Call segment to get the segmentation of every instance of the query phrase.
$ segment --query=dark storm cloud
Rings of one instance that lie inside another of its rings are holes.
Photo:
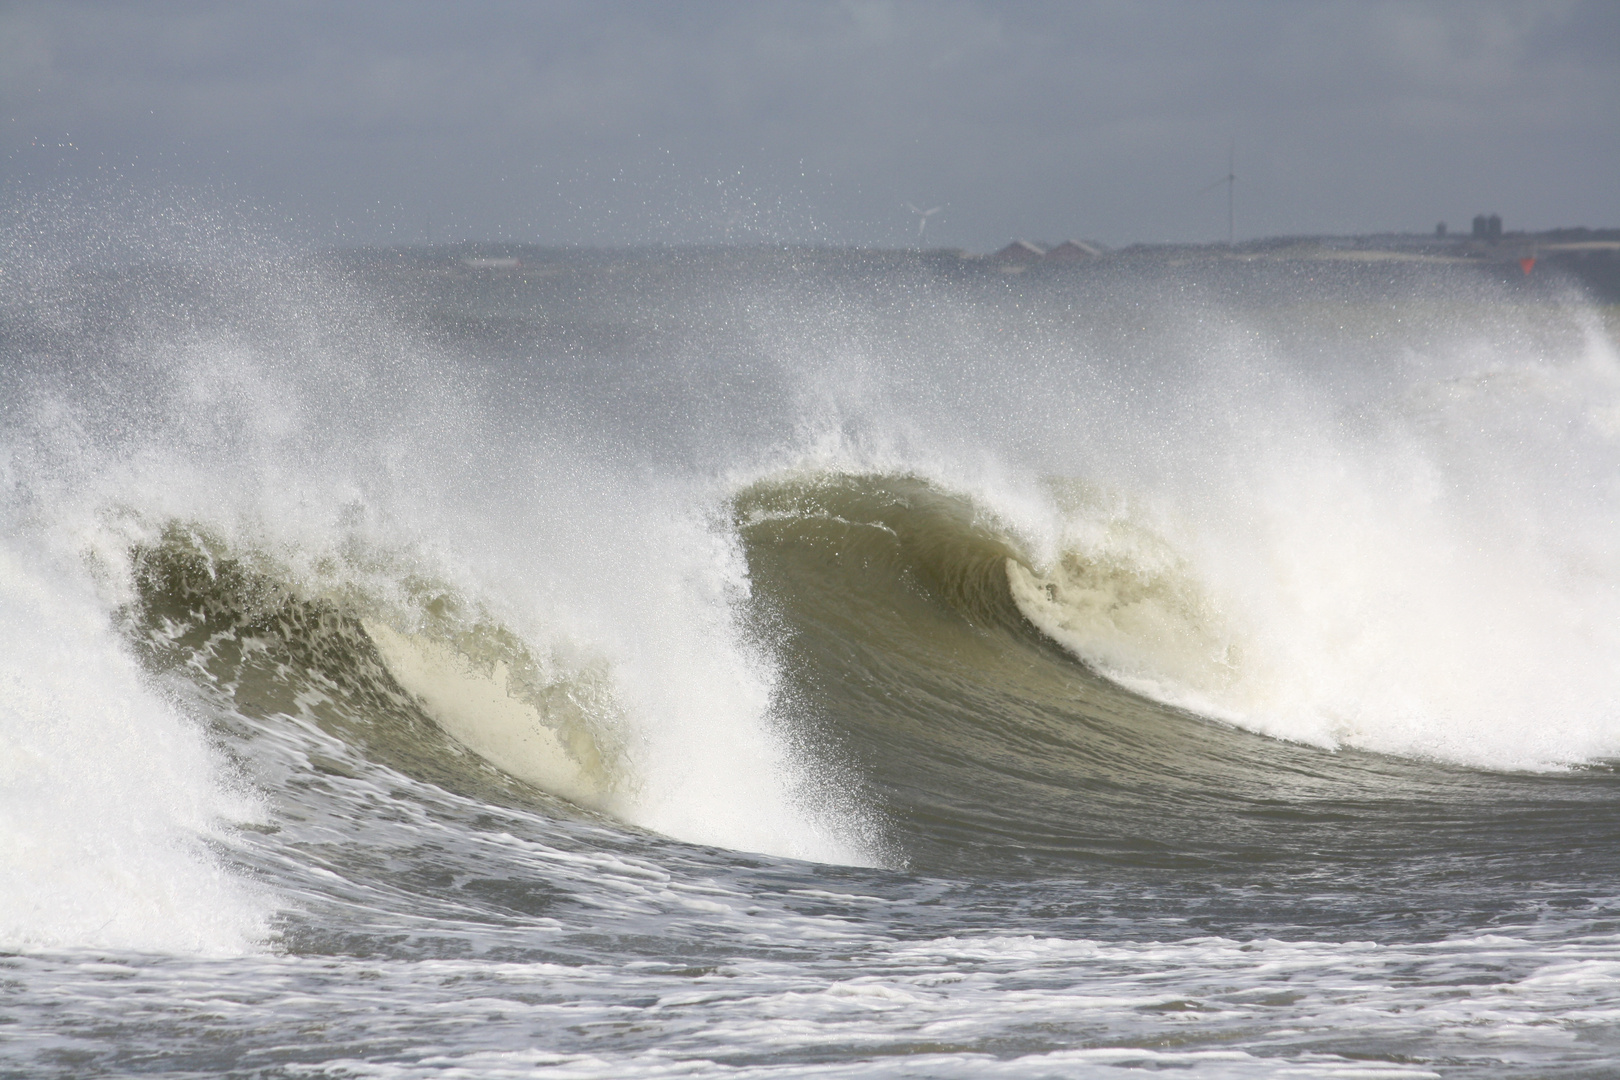
[[[986,248],[1015,235],[1129,240],[1215,238],[1226,231],[1222,192],[1196,192],[1225,173],[1229,146],[1237,149],[1239,235],[1430,228],[1442,217],[1460,225],[1478,209],[1500,210],[1511,226],[1620,222],[1620,6],[1609,2],[1489,3],[968,3],[922,2],[615,4],[78,4],[16,3],[0,12],[0,82],[6,179],[13,189],[113,171],[140,183],[207,184],[292,219],[303,233],[360,241],[474,238],[603,243],[736,239],[903,243],[915,232],[904,203],[947,206],[930,224],[932,241]]]

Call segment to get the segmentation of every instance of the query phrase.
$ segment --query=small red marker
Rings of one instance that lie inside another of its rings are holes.
[[[1525,275],[1530,275],[1536,262],[1536,256],[1528,256],[1520,259],[1519,264],[1522,270]]]

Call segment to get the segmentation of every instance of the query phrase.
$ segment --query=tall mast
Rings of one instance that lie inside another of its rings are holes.
[[[1229,151],[1228,174],[1201,189],[1197,194],[1201,195],[1214,190],[1224,183],[1228,189],[1228,247],[1233,246],[1235,239],[1235,140]]]
[[[1234,213],[1235,201],[1234,197],[1235,185],[1235,142],[1229,146],[1229,169],[1227,177],[1228,195],[1228,247],[1232,246],[1235,238],[1234,225],[1235,220]]]

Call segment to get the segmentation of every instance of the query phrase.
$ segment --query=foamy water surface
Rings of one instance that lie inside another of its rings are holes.
[[[449,250],[295,258],[234,238],[64,269],[44,234],[5,256],[0,395],[0,959],[9,986],[0,1059],[16,1075],[507,1076],[1101,1076],[1174,1069],[1206,1077],[1599,1076],[1616,1052],[1616,756],[1620,754],[1620,361],[1608,316],[1570,289],[1513,290],[1446,269],[1340,265],[1329,282],[1263,264],[1105,265],[1022,279],[897,255],[798,251],[523,253],[521,268],[469,269]]]

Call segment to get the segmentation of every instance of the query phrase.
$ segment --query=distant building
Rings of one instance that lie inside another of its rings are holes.
[[[1089,243],[1068,240],[1044,253],[1043,262],[1074,262],[1090,260],[1099,257],[1102,253],[1101,249]]]
[[[1474,217],[1472,225],[1472,235],[1474,239],[1494,243],[1502,237],[1502,220],[1499,214],[1494,213],[1489,215],[1479,214]]]
[[[1045,255],[1043,249],[1025,240],[1016,240],[989,257],[994,261],[1009,264],[1030,264],[1041,260]]]

